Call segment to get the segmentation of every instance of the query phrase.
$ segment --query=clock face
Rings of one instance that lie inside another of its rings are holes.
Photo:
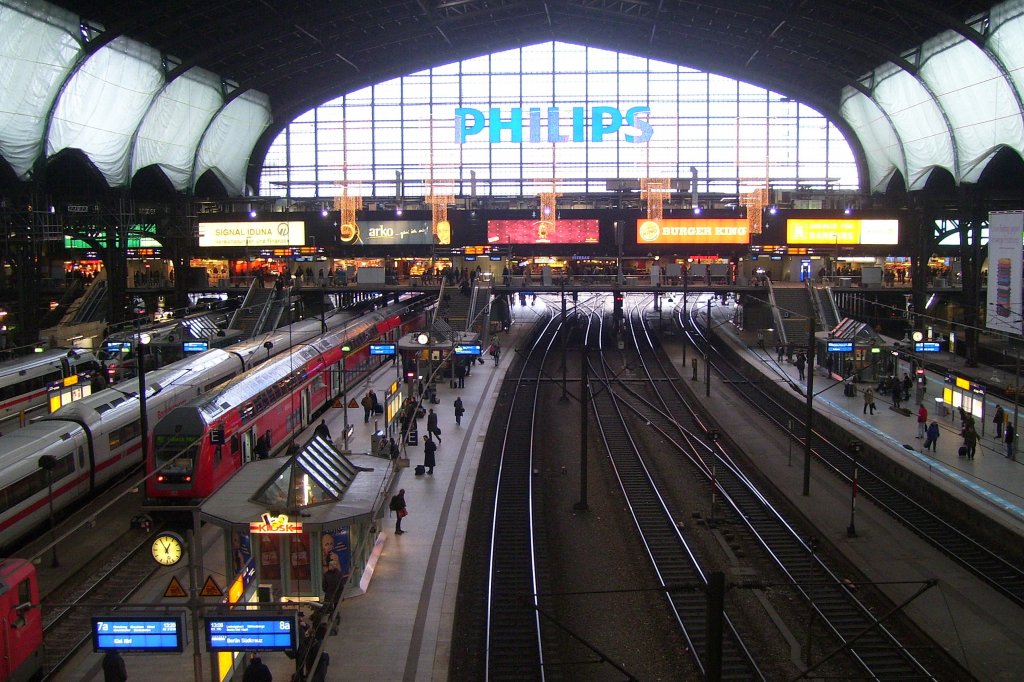
[[[177,535],[169,533],[164,533],[157,536],[152,543],[151,550],[153,558],[161,565],[170,566],[175,564],[181,559],[183,551],[182,546],[182,541]]]

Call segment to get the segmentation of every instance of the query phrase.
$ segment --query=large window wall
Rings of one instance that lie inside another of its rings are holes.
[[[434,193],[525,196],[553,189],[561,193],[605,192],[608,179],[691,178],[691,166],[697,170],[699,192],[732,195],[763,187],[767,178],[778,189],[812,188],[856,191],[859,187],[853,153],[838,129],[813,109],[778,94],[739,81],[662,62],[583,46],[551,42],[497,53],[429,69],[359,90],[321,105],[291,122],[268,150],[261,177],[261,196],[334,197],[347,185],[349,193],[370,197],[395,197],[400,173],[404,197]],[[641,129],[627,125],[594,139],[594,107],[607,107],[624,115],[634,107],[650,109],[638,116],[650,125],[650,140],[639,142]],[[481,111],[484,130],[457,138],[459,108]],[[492,133],[491,109],[507,124],[518,107],[522,117],[521,142],[514,142],[508,125]],[[551,107],[557,108],[558,132],[566,141],[549,142]],[[577,128],[584,132],[580,141],[573,140]],[[529,110],[537,110],[532,128]]]

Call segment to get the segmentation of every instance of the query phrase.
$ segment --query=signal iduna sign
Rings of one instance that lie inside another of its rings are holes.
[[[252,221],[250,222],[199,222],[199,247],[256,247],[279,246],[305,246],[304,221]]]

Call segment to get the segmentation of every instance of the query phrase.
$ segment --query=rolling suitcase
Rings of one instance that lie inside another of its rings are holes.
[[[958,456],[961,457],[966,457],[968,453],[967,447],[965,446],[960,446],[958,452]]]
[[[416,476],[420,476],[424,475],[425,471],[425,466],[423,465],[416,465],[414,469],[414,475]]]

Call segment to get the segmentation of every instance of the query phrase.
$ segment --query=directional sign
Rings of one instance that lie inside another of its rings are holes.
[[[179,580],[175,577],[172,577],[164,593],[164,598],[184,598],[189,596]]]
[[[209,651],[286,650],[294,649],[297,642],[296,614],[277,613],[252,616],[240,616],[228,615],[206,618],[206,627],[207,647]]]
[[[94,651],[119,650],[134,652],[183,652],[184,615],[180,613],[166,613],[156,617],[136,616],[104,616],[92,618],[92,635]]]
[[[468,355],[469,356],[480,356],[482,351],[481,344],[456,344],[453,351],[455,355],[460,356]]]
[[[397,345],[393,343],[383,343],[379,344],[370,344],[369,349],[370,355],[392,356],[397,353]]]

